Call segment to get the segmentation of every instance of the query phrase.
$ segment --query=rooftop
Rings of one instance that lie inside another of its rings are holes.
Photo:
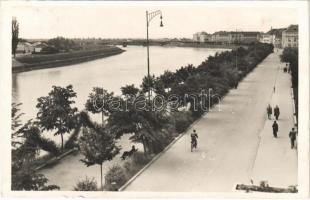
[[[293,32],[298,32],[298,25],[291,25],[284,31],[288,33]]]
[[[280,28],[276,29],[272,29],[267,32],[267,34],[275,35],[277,37],[281,37],[283,31],[287,29],[285,28]]]

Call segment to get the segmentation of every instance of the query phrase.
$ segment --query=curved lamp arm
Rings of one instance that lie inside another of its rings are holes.
[[[146,11],[147,23],[148,26],[150,22],[155,16],[160,15],[161,22],[160,26],[163,26],[162,21],[162,12],[159,10],[149,13],[147,12],[149,11]]]

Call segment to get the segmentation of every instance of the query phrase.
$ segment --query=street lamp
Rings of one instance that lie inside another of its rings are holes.
[[[161,19],[160,26],[161,27],[163,27],[162,18],[162,12],[160,10],[156,10],[158,11],[150,12],[150,14],[147,10],[146,12],[146,17],[147,33],[147,40],[146,44],[147,48],[147,65],[148,79],[149,83],[148,98],[150,103],[150,96],[151,96],[150,91],[151,87],[150,89],[151,82],[150,77],[150,69],[149,52],[149,30],[148,32],[149,25],[151,21],[155,16],[160,15],[160,21]]]

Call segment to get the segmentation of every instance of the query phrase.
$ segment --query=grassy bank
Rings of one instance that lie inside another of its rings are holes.
[[[45,55],[39,54],[22,56],[15,59],[23,65],[13,66],[12,71],[14,72],[12,73],[28,71],[39,69],[58,67],[66,66],[67,65],[80,63],[93,60],[110,56],[122,53],[125,51],[117,47],[107,46],[92,50],[86,50],[74,51],[65,53],[49,54]]]

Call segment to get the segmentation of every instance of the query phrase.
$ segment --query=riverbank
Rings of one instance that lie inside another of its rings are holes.
[[[200,43],[160,43],[156,42],[158,43],[153,42],[155,43],[150,42],[149,46],[153,46],[170,47],[182,47],[199,48],[204,48],[221,49],[235,49],[239,47],[247,48],[247,45],[226,44],[218,44]],[[145,44],[137,43],[129,43],[128,46],[145,46]]]
[[[65,53],[54,54],[42,55],[43,54],[37,55],[27,55],[19,57],[12,59],[12,72],[15,73],[28,71],[42,69],[50,68],[68,66],[66,65],[76,64],[102,58],[119,54],[126,50],[116,47],[106,46],[99,49],[91,50],[86,50],[76,51]]]

